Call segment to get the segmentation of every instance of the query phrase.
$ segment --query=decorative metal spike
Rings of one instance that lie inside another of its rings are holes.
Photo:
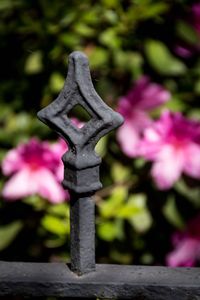
[[[94,269],[95,265],[94,252],[94,209],[90,207],[92,204],[88,198],[97,190],[102,186],[99,179],[99,166],[101,159],[96,153],[94,149],[100,138],[123,123],[123,118],[119,113],[115,112],[103,102],[96,92],[93,86],[90,74],[88,59],[83,53],[76,51],[69,56],[68,74],[64,86],[57,99],[38,113],[38,118],[58,133],[69,145],[69,150],[64,155],[62,159],[64,164],[64,175],[63,186],[71,192],[71,260],[72,270],[79,274],[86,273]],[[77,128],[72,122],[68,116],[69,112],[78,104],[82,106],[89,114],[92,118],[81,128]],[[87,202],[84,206],[84,212],[81,210],[82,204],[79,200]],[[90,227],[90,239],[86,239]],[[80,225],[83,228],[76,228]],[[85,213],[87,211],[91,213]]]

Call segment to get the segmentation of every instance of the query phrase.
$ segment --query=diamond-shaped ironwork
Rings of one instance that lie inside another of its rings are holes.
[[[105,135],[109,132],[123,123],[123,117],[106,105],[96,92],[93,86],[90,73],[88,61],[87,57],[82,52],[74,51],[69,57],[68,74],[64,86],[57,99],[38,113],[38,118],[43,122],[53,129],[63,138],[67,141],[70,149],[63,157],[63,161],[65,168],[65,172],[63,184],[65,188],[67,188],[78,193],[85,193],[97,190],[101,187],[99,180],[99,166],[101,159],[94,150],[95,146],[101,137]],[[82,106],[89,114],[91,118],[81,129],[74,126],[67,114],[78,104]]]
[[[78,104],[74,106],[68,114],[68,118],[70,118],[71,122],[78,128],[80,129],[82,127],[91,119],[91,117],[87,111],[79,104]]]

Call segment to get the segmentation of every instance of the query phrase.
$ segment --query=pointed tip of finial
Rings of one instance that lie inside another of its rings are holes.
[[[37,111],[37,117],[39,120],[47,125],[50,123],[49,120],[49,115],[47,113],[46,108],[41,109],[38,113]],[[48,112],[49,114],[49,109]]]
[[[125,121],[124,118],[120,113],[116,112],[115,111],[117,122],[117,127],[121,126],[124,122]]]
[[[87,55],[80,51],[73,51],[69,56],[69,60],[71,59],[75,61],[85,60],[88,61],[88,59]]]

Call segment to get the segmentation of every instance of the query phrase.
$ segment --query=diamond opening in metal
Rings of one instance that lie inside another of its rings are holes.
[[[91,116],[83,106],[79,104],[76,104],[68,113],[68,117],[73,125],[78,129],[80,129],[84,127],[86,123],[90,121],[92,117]]]
[[[53,129],[64,139],[68,142],[70,150],[65,154],[63,159],[65,163],[76,169],[80,170],[99,165],[101,159],[94,150],[94,149],[99,139],[115,128],[119,127],[123,122],[122,116],[107,106],[95,91],[91,78],[88,61],[87,57],[83,53],[76,51],[69,56],[68,73],[64,86],[57,99],[39,112],[38,115],[39,119]],[[77,105],[81,105],[88,113],[92,118],[80,129],[73,125],[71,121],[68,117],[69,112]]]

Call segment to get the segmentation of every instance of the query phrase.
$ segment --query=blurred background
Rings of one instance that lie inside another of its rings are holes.
[[[35,261],[69,261],[69,194],[62,189],[61,183],[63,171],[60,159],[67,147],[58,136],[37,120],[36,112],[54,100],[62,89],[67,72],[67,57],[73,50],[81,50],[88,56],[94,87],[105,102],[124,116],[125,122],[123,126],[100,141],[96,150],[103,158],[100,174],[104,188],[97,192],[94,198],[96,205],[96,241],[97,263],[104,263],[183,266],[198,266],[200,257],[200,106],[200,4],[194,1],[132,0],[67,1],[53,0],[0,0],[0,7],[1,64],[0,75],[0,145],[1,172],[0,183],[1,192],[0,207],[0,260]],[[87,114],[79,108],[74,114],[77,124],[88,121]]]

